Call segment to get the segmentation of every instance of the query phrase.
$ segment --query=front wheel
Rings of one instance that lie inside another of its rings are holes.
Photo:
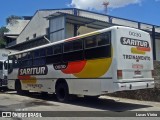
[[[24,94],[24,91],[22,90],[21,83],[18,79],[15,83],[15,90],[18,92],[16,93],[20,95]]]
[[[29,94],[29,91],[27,90],[22,90],[22,86],[20,81],[18,80],[16,80],[15,86],[15,90],[16,90],[18,95],[25,95]]]
[[[68,85],[65,83],[59,83],[56,87],[56,96],[58,100],[58,101],[63,102],[67,102],[69,99],[69,94]]]

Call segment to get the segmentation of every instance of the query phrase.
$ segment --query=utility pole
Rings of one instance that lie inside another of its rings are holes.
[[[108,14],[108,10],[109,2],[108,1],[104,1],[102,5],[104,6],[104,10],[105,14]]]

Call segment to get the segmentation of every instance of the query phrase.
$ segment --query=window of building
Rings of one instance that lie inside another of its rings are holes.
[[[46,28],[46,35],[50,35],[49,34],[50,29],[48,28]]]

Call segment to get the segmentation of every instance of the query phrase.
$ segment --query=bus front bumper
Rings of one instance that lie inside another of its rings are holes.
[[[7,79],[0,79],[0,87],[7,87]]]

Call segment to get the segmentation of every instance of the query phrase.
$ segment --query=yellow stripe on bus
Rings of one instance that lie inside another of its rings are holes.
[[[34,77],[32,77],[28,80],[21,80],[23,84],[28,84],[28,83],[32,84],[36,84],[37,83],[37,79]]]
[[[112,62],[112,58],[111,57],[109,58],[99,59],[91,60],[87,60],[87,62],[83,70],[79,73],[74,74],[72,74],[78,78],[98,78],[102,76],[108,71],[110,67]]]
[[[84,35],[78,36],[81,38],[82,38],[94,35],[99,34],[99,32],[91,32],[93,33],[89,33]]]
[[[141,51],[134,47],[131,48],[131,53],[136,54],[140,54],[144,55],[146,52],[145,51]]]

